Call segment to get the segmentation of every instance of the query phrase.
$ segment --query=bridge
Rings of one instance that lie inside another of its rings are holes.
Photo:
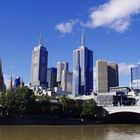
[[[140,106],[105,106],[104,108],[108,113],[109,114],[119,113],[124,112],[136,113],[140,114]]]

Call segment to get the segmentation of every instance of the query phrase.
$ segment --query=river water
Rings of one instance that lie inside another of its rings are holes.
[[[119,124],[121,125],[103,125],[77,126],[50,126],[25,126],[10,126],[6,125],[4,126],[0,126],[0,140],[140,140],[140,125],[125,125]]]

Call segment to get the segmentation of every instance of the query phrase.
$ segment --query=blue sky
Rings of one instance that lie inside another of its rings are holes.
[[[29,83],[30,79],[31,63],[31,55],[32,49],[38,45],[38,39],[41,32],[44,41],[44,45],[47,47],[49,54],[49,67],[56,67],[57,61],[69,61],[70,70],[72,70],[72,51],[80,46],[80,37],[83,28],[85,30],[86,40],[86,46],[94,51],[94,66],[97,59],[103,59],[108,61],[115,62],[119,64],[120,72],[120,85],[129,85],[130,77],[130,67],[134,65],[140,61],[140,14],[140,0],[11,0],[0,0],[0,55],[3,60],[3,70],[5,77],[6,82],[8,82],[9,77],[12,73],[15,77],[19,76],[23,77],[25,82]]]

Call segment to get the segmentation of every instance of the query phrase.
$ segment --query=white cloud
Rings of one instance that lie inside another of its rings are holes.
[[[78,20],[71,20],[69,21],[57,24],[55,27],[55,29],[59,31],[64,34],[67,33],[71,33],[73,29],[73,26],[77,24],[78,22]]]
[[[92,9],[92,11],[90,15],[90,19],[86,24],[85,26],[93,28],[100,27],[106,27],[111,28],[117,31],[118,32],[123,32],[128,29],[129,25],[130,25],[132,16],[140,13],[140,0],[110,0],[105,3],[106,4],[101,5],[97,8]]]
[[[135,65],[136,64],[132,64],[120,63],[119,66],[119,74],[125,76],[130,75],[131,71],[131,67],[134,67]]]
[[[55,29],[56,29],[62,33],[64,34],[67,33],[71,33],[73,29],[73,26],[77,24],[78,22],[78,20],[70,20],[70,21],[57,24],[55,27]]]

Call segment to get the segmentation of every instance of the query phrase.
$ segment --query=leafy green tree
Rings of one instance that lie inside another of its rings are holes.
[[[63,118],[65,113],[66,115],[66,108],[68,104],[69,100],[69,98],[65,95],[63,95],[59,97],[59,101],[62,108],[63,116]]]
[[[4,113],[6,105],[5,102],[6,104],[6,93],[5,92],[1,92],[0,97],[0,108],[1,112],[0,110],[1,114],[0,112],[1,116],[4,116],[5,113]]]
[[[94,116],[96,112],[97,105],[95,101],[92,99],[88,100],[85,100],[82,104],[82,109],[81,116],[87,118],[94,118]]]
[[[24,88],[17,88],[15,92],[15,102],[16,106],[18,109],[18,113],[21,117],[31,115],[32,113],[32,109],[34,105],[35,101],[35,96],[32,90],[26,87],[22,87]]]
[[[34,105],[35,100],[35,96],[33,92],[33,91],[26,87],[22,87],[24,88],[18,88],[16,91],[12,90],[8,90],[6,93],[2,93],[0,96],[0,103],[2,111],[1,114],[4,116],[8,116],[13,118],[14,116],[14,118],[21,117],[26,117],[30,115],[31,115],[33,105]]]
[[[12,90],[8,90],[7,92],[3,92],[0,97],[0,106],[1,104],[2,114],[1,112],[2,116],[7,116],[11,115],[12,112],[16,112],[16,108],[15,101],[14,91]]]

